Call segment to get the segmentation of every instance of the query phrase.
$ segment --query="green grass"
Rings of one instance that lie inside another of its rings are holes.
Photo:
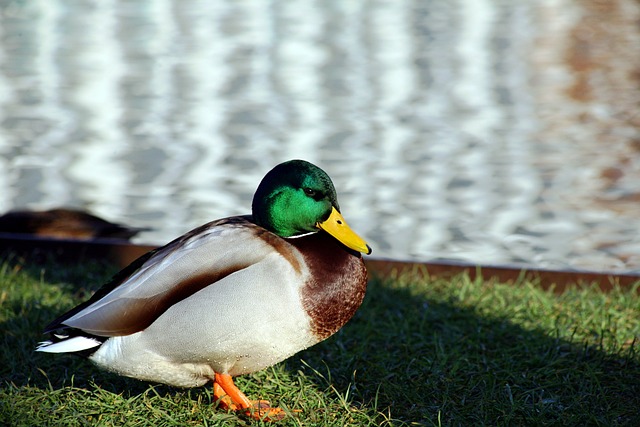
[[[448,426],[553,425],[574,426],[597,425],[640,425],[640,359],[637,341],[640,336],[640,300],[636,289],[601,293],[595,286],[577,287],[560,296],[540,290],[533,282],[511,285],[471,280],[463,274],[448,280],[423,278],[409,271],[389,281],[372,280],[365,302],[352,321],[334,337],[274,367],[235,381],[250,397],[266,399],[285,408],[302,411],[277,424],[285,426],[440,425]],[[0,265],[0,425],[32,426],[85,425],[170,426],[261,425],[216,408],[210,386],[188,390],[150,384],[110,374],[77,357],[36,353],[32,349],[41,338],[41,328],[60,313],[83,300],[116,270],[95,262],[84,262],[72,268],[46,263],[41,266],[29,265],[16,258]]]

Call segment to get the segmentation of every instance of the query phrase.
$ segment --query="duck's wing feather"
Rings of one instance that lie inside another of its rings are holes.
[[[284,250],[279,238],[251,222],[248,217],[234,217],[212,222],[196,229],[161,248],[146,254],[117,275],[88,301],[65,314],[48,325],[45,332],[63,328],[75,328],[93,335],[106,337],[131,334],[143,330],[171,306],[229,275],[258,262],[276,250],[282,254]]]

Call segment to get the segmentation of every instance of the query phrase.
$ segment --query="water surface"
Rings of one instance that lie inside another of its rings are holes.
[[[455,1],[287,2],[133,1],[5,2],[0,6],[0,210],[78,206],[117,222],[154,228],[138,237],[139,242],[161,244],[211,219],[248,212],[252,194],[263,175],[278,162],[303,157],[325,169],[335,182],[344,216],[358,233],[366,237],[378,257],[420,260],[450,259],[477,263],[640,272],[640,210],[628,202],[637,194],[640,164],[631,152],[634,128],[616,128],[618,143],[601,145],[594,134],[575,132],[557,123],[558,114],[543,115],[557,106],[567,112],[573,104],[558,90],[572,74],[561,63],[564,38],[578,22],[576,2],[561,1],[548,17],[550,2],[481,0]],[[624,174],[612,187],[602,170]],[[556,126],[570,131],[569,139]]]

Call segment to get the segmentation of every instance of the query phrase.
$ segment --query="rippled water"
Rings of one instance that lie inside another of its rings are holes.
[[[353,228],[368,239],[377,257],[424,260],[449,259],[479,263],[601,270],[640,271],[640,212],[633,203],[640,177],[639,153],[628,155],[635,128],[617,128],[621,142],[601,145],[592,134],[558,134],[555,121],[539,113],[570,100],[541,97],[540,78],[550,78],[549,92],[569,78],[566,70],[547,66],[554,58],[542,40],[548,27],[568,29],[577,20],[575,2],[514,2],[494,0],[442,1],[241,1],[38,1],[0,3],[0,209],[80,206],[111,220],[155,229],[138,237],[138,242],[163,243],[208,220],[249,211],[252,194],[262,176],[277,162],[302,157],[323,167],[336,183],[343,212]],[[624,175],[613,187],[603,180],[601,171],[616,168]],[[566,14],[543,16],[551,3]]]

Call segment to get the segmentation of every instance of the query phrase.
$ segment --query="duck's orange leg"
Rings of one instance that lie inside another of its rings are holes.
[[[286,416],[285,412],[280,408],[275,408],[271,407],[269,402],[264,400],[253,401],[249,400],[245,394],[237,388],[230,375],[216,373],[213,385],[214,391],[214,396],[220,403],[223,408],[236,411],[241,410],[247,415],[257,419],[268,421],[280,420]]]

